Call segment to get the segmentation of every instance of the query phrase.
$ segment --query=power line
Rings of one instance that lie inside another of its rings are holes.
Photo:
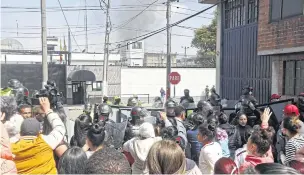
[[[168,27],[163,27],[163,28],[153,31],[155,32],[151,32],[148,34],[143,35],[142,34],[143,38],[137,37],[127,40],[124,41],[128,41],[133,40],[139,38],[141,38],[137,40],[127,44],[120,46],[116,47],[118,48],[113,49],[113,50],[128,46],[130,44],[137,43],[135,42],[141,41],[148,38],[153,36],[166,30],[167,28]],[[220,3],[222,2],[216,2],[218,3],[214,4],[211,6],[205,9],[190,16],[174,23],[169,25],[170,28],[179,24],[185,21],[202,13],[214,7]]]
[[[58,0],[58,2],[62,11],[64,17],[67,24],[68,28],[69,29],[74,40],[79,49],[80,50],[81,50],[72,32],[70,29],[67,19],[63,10],[62,9],[61,3],[60,0]]]

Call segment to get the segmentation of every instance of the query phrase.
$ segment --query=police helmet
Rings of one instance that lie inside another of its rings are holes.
[[[108,101],[110,99],[106,96],[104,96],[103,99],[104,101]]]
[[[173,108],[177,106],[177,103],[172,99],[168,99],[165,104],[165,107],[168,108]]]
[[[136,106],[138,102],[136,98],[132,97],[128,99],[128,106]]]
[[[20,85],[21,84],[19,80],[15,79],[11,79],[10,81],[9,79],[8,86],[9,87],[13,89],[18,88]]]
[[[101,115],[108,115],[109,116],[112,112],[112,108],[107,104],[103,104],[105,103],[101,104],[98,106],[98,114]]]
[[[161,98],[162,97],[155,97],[154,100],[155,102],[160,101],[162,101]]]
[[[146,108],[138,107],[134,107],[131,109],[131,113],[130,114],[132,118],[135,118],[138,117],[136,118],[145,117],[149,115],[147,110]]]
[[[84,110],[87,111],[91,111],[92,109],[92,105],[90,103],[86,103],[84,106]]]

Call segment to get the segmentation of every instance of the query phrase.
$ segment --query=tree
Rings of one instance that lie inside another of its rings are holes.
[[[217,29],[216,28],[217,22],[216,18],[214,18],[211,23],[211,24],[207,26],[203,26],[195,31],[195,35],[192,41],[192,46],[198,49],[197,54],[198,60],[203,66],[208,67],[215,67],[216,53],[216,33]]]

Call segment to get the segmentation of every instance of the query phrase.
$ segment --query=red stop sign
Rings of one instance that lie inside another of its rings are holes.
[[[171,72],[169,75],[169,79],[170,83],[174,85],[178,84],[181,80],[181,77],[179,73],[177,72]]]

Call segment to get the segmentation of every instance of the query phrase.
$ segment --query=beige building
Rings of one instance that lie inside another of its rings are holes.
[[[167,58],[165,53],[145,53],[144,57],[143,66],[160,67],[165,67],[167,62]],[[172,66],[176,66],[176,60],[177,54],[171,54],[171,61],[172,59],[171,64]]]

